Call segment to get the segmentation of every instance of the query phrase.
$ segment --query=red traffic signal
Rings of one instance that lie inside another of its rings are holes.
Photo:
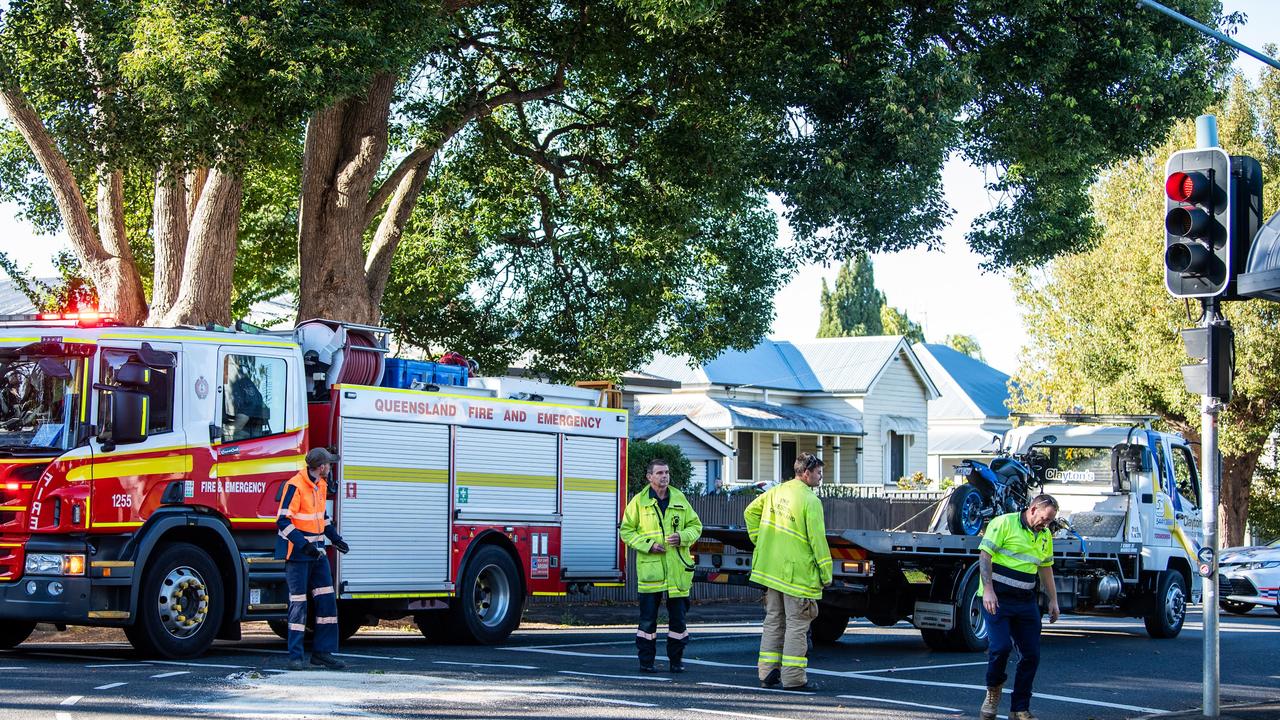
[[[1166,178],[1165,188],[1168,198],[1178,203],[1198,203],[1208,198],[1212,187],[1207,177],[1199,172],[1189,172],[1175,171]]]
[[[1219,147],[1179,151],[1171,157],[1166,168],[1165,194],[1165,219],[1166,239],[1164,259],[1166,287],[1173,296],[1207,298],[1223,295],[1234,274],[1231,237],[1233,225],[1231,218],[1233,183],[1230,156]]]

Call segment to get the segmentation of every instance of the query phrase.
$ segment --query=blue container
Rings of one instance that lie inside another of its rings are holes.
[[[466,386],[468,379],[468,369],[464,366],[439,363],[435,363],[434,376],[434,383],[441,386]]]
[[[385,362],[383,377],[381,383],[381,387],[408,389],[412,387],[415,382],[423,384],[435,384],[435,370],[437,363],[428,361],[394,358],[387,358]]]

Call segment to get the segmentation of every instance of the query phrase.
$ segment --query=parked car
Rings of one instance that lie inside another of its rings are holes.
[[[1237,614],[1246,614],[1257,606],[1269,606],[1280,616],[1280,605],[1277,594],[1280,589],[1280,538],[1264,546],[1226,548],[1221,554],[1219,583],[1220,595],[1220,606],[1226,611]]]

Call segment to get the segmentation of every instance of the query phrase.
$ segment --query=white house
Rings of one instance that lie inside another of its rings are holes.
[[[984,458],[983,449],[992,445],[993,436],[1001,436],[1012,427],[1006,403],[1010,396],[1008,375],[982,362],[941,344],[917,344],[914,351],[939,388],[941,396],[929,402],[928,477],[935,480],[951,476],[955,465],[965,458]]]
[[[798,452],[816,452],[825,461],[827,482],[837,484],[894,485],[900,477],[926,471],[928,434],[928,404],[939,392],[909,344],[900,336],[820,339],[806,342],[765,341],[747,351],[729,351],[702,365],[691,368],[687,358],[661,356],[644,368],[645,373],[678,381],[681,386],[670,393],[637,396],[637,412],[641,415],[683,415],[732,444],[737,456],[725,464],[722,483],[732,485],[791,478],[793,461]]]
[[[679,447],[692,466],[690,488],[701,488],[704,492],[719,486],[726,461],[734,456],[734,448],[722,439],[699,426],[686,416],[678,415],[639,415],[631,414],[629,432],[630,439],[671,444]]]

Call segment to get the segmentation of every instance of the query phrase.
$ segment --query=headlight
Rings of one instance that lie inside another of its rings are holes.
[[[81,554],[28,554],[25,560],[25,574],[48,575],[83,575],[85,571],[85,556]]]
[[[1258,564],[1263,568],[1268,569],[1280,567],[1280,561],[1265,561]]]

